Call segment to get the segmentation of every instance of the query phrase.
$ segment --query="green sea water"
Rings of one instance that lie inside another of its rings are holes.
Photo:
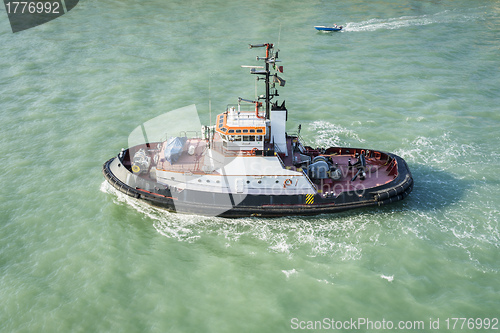
[[[500,1],[283,1],[82,1],[66,15],[40,26],[13,35],[3,8],[0,23],[0,154],[2,162],[0,232],[0,332],[265,332],[330,331],[332,320],[343,322],[343,331],[389,332],[389,321],[397,331],[448,332],[498,331],[500,315],[500,176]],[[202,124],[210,123],[209,98],[213,116],[239,97],[254,98],[255,81],[241,65],[255,65],[259,49],[248,50],[248,43],[278,43],[287,86],[279,90],[289,109],[288,129],[292,132],[302,123],[302,137],[312,145],[347,145],[395,152],[407,160],[415,181],[414,191],[403,201],[390,206],[310,217],[228,219],[171,214],[124,196],[103,182],[101,164],[127,146],[128,135],[139,125],[170,110],[196,104]],[[344,25],[341,33],[318,33],[313,25]],[[347,329],[345,322],[363,323]],[[457,323],[451,318],[467,318]]]

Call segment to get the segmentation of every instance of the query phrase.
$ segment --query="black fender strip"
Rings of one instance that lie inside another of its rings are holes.
[[[109,169],[109,164],[115,159],[113,158],[112,158],[103,164],[103,174],[107,181],[114,187],[121,192],[127,195],[138,199],[141,196],[139,192],[120,181],[117,177],[113,175]]]

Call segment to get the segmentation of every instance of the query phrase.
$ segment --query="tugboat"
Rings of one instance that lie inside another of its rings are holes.
[[[300,124],[295,134],[285,132],[288,113],[284,100],[281,104],[272,100],[278,95],[277,87],[285,86],[285,81],[277,74],[283,72],[283,67],[278,65],[278,50],[270,43],[249,46],[265,49],[265,56],[256,59],[264,62],[263,66],[251,66],[250,73],[265,81],[265,94],[254,100],[239,98],[237,104],[228,106],[224,113],[217,114],[215,126],[202,126],[200,133],[189,137],[185,133],[156,142],[147,142],[123,150],[103,164],[103,174],[107,181],[118,190],[130,196],[174,212],[209,216],[238,217],[258,216],[269,217],[333,213],[355,208],[386,205],[403,199],[413,190],[413,180],[409,168],[402,158],[391,153],[365,148],[336,147],[316,148],[308,146],[300,136]]]

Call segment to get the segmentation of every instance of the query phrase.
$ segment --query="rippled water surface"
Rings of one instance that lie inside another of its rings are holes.
[[[49,23],[13,35],[5,12],[0,24],[1,155],[4,167],[1,176],[0,252],[0,332],[285,332],[308,325],[326,318],[345,321],[362,317],[374,321],[410,322],[423,321],[425,332],[437,318],[442,331],[447,331],[446,318],[498,318],[500,306],[499,164],[500,92],[500,3],[496,1],[366,1],[344,2],[312,1],[231,2],[221,1],[115,1],[82,1],[69,13]],[[310,217],[224,219],[172,214],[122,195],[104,182],[101,164],[127,146],[128,136],[137,126],[168,111],[196,103],[201,123],[210,123],[209,94],[213,116],[239,97],[254,98],[255,80],[239,65],[253,65],[260,50],[248,50],[248,43],[278,42],[287,85],[279,91],[289,110],[288,128],[291,133],[302,123],[302,137],[312,145],[345,145],[393,151],[407,160],[415,181],[414,191],[405,201],[386,207]],[[341,33],[317,33],[312,26],[336,23],[345,27]],[[366,326],[351,331],[378,331]]]

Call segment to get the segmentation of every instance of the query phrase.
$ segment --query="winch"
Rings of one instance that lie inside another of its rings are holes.
[[[133,159],[133,163],[131,168],[134,174],[140,174],[147,171],[150,165],[151,159],[151,157],[147,156],[147,155],[144,149],[139,149],[134,155]]]

